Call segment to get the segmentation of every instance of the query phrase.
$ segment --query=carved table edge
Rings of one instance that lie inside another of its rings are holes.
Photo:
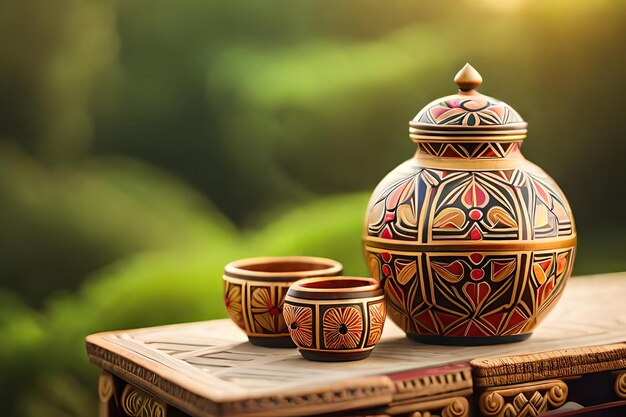
[[[441,409],[448,408],[446,417],[466,417],[469,412],[469,408],[470,398],[473,392],[471,388],[467,388],[459,391],[436,395],[429,397],[420,397],[413,400],[407,400],[394,402],[383,410],[384,414],[390,416],[400,415],[404,416],[408,415],[415,416],[428,416],[437,417],[436,410]]]
[[[89,360],[98,367],[119,377],[127,383],[176,407],[193,415],[206,416],[221,415],[221,411],[216,404],[193,393],[183,389],[125,358],[110,352],[96,345],[87,342],[87,349]]]
[[[393,374],[389,376],[393,382],[394,388],[393,402],[403,401],[409,399],[415,401],[419,401],[433,398],[439,395],[447,396],[452,395],[460,391],[471,391],[473,386],[471,369],[466,361],[465,363],[449,365],[426,370],[420,369]]]
[[[614,344],[584,347],[551,351],[533,354],[517,355],[486,359],[479,359],[470,361],[474,378],[474,387],[489,387],[523,383],[600,372],[613,371],[626,368],[626,342]]]
[[[322,390],[301,393],[268,395],[221,402],[214,402],[179,386],[138,364],[93,343],[86,342],[87,350],[90,361],[101,368],[118,376],[127,382],[177,408],[194,416],[240,416],[261,417],[280,416],[305,415],[326,413],[345,410],[345,404],[350,402],[350,409],[355,408],[376,407],[388,405],[393,399],[394,384],[386,375],[373,378],[364,378],[360,387],[347,384],[342,388],[333,387]]]

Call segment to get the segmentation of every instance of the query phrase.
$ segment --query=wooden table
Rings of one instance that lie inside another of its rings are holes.
[[[95,334],[87,337],[87,350],[90,360],[102,369],[99,385],[100,416],[223,416],[394,415],[421,417],[508,416],[525,417],[558,408],[571,400],[588,407],[604,404],[626,417],[626,273],[572,278],[555,310],[528,341],[505,345],[474,347],[428,346],[411,341],[388,320],[381,342],[368,360],[340,363],[317,363],[304,360],[295,349],[274,349],[257,347],[248,343],[245,335],[228,320],[220,320]]]

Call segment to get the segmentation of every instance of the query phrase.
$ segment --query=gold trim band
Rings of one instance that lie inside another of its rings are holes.
[[[467,131],[471,132],[476,130],[494,132],[505,130],[526,130],[528,125],[526,122],[522,122],[493,125],[478,125],[480,127],[463,125],[439,125],[430,123],[416,122],[412,120],[408,123],[410,128],[415,129],[438,131]]]
[[[410,133],[409,136],[414,142],[424,141],[435,142],[454,143],[475,142],[509,142],[522,141],[527,137],[527,133],[511,134],[478,135],[429,135]]]
[[[363,241],[367,250],[373,249],[374,253],[378,249],[417,252],[451,252],[486,251],[500,252],[509,251],[531,251],[551,249],[562,249],[576,246],[576,235],[571,236],[537,240],[505,241],[457,241],[442,243],[415,243],[411,241],[404,241],[392,240],[368,236],[363,236]]]

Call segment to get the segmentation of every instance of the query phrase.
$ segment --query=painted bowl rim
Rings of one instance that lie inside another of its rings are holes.
[[[343,271],[343,265],[338,261],[328,258],[309,256],[268,256],[266,257],[255,257],[236,260],[226,265],[224,269],[224,277],[230,277],[245,280],[261,280],[266,281],[289,282],[306,278],[328,276],[339,276]],[[310,269],[301,268],[290,271],[260,271],[245,268],[254,265],[262,265],[281,264],[279,263],[310,264],[316,264],[321,266],[320,268]]]
[[[287,293],[287,297],[302,299],[319,300],[344,300],[349,299],[377,297],[383,295],[383,290],[377,280],[367,277],[343,276],[333,276],[331,277],[319,277],[303,279],[298,281],[291,285]],[[321,283],[339,282],[343,283],[361,281],[367,285],[337,286],[325,288],[312,287],[308,284]]]

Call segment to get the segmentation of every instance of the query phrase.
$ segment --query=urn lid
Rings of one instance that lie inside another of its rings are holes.
[[[409,124],[410,137],[415,142],[444,140],[461,141],[520,141],[526,137],[527,124],[515,110],[506,103],[480,93],[475,89],[482,84],[482,76],[468,62],[456,75],[454,80],[459,89],[458,93],[440,98],[431,102],[422,109]]]

